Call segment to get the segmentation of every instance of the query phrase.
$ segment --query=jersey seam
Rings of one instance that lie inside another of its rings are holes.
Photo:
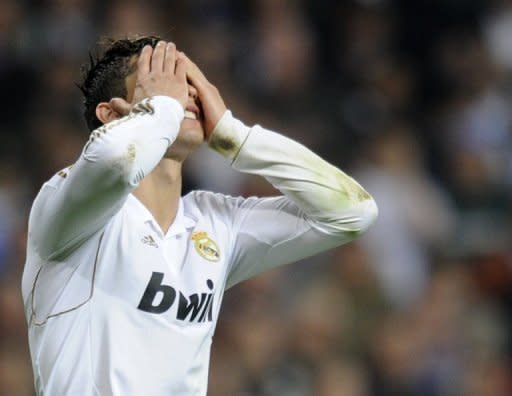
[[[94,292],[94,286],[96,274],[97,263],[100,249],[103,238],[105,231],[101,235],[99,240],[94,262],[90,293],[88,299],[81,303],[69,309],[52,314],[48,315],[42,322],[36,322],[36,316],[34,300],[34,294],[38,278],[43,267],[41,266],[36,275],[32,289],[31,294],[31,316],[30,323],[35,326],[39,327],[43,326],[47,323],[49,319],[60,316],[78,309],[88,303],[92,299]]]
[[[237,151],[234,156],[233,160],[231,161],[230,165],[233,166],[239,155],[242,150],[243,147],[246,142],[251,134],[254,127],[253,128],[249,128],[248,132],[243,141],[240,145]]]

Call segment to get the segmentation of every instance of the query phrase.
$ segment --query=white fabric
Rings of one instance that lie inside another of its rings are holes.
[[[178,133],[184,111],[175,100],[164,97],[155,97],[141,102],[136,112],[93,133],[80,158],[73,167],[56,175],[43,186],[33,205],[29,222],[29,236],[22,288],[29,330],[29,341],[37,393],[45,396],[86,395],[206,395],[210,347],[224,289],[269,268],[288,263],[350,241],[370,225],[377,213],[375,202],[356,182],[297,143],[260,127],[248,128],[227,112],[218,124],[209,145],[233,161],[232,168],[265,177],[286,195],[274,198],[236,198],[197,190],[181,198],[176,219],[165,236],[151,214],[131,193],[141,179],[155,167]],[[150,293],[150,279],[157,288]],[[198,244],[198,234],[202,237],[203,245]]]

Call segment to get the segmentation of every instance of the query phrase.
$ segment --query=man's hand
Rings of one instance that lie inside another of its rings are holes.
[[[188,101],[188,87],[186,75],[186,63],[184,58],[178,56],[175,45],[164,41],[159,41],[154,49],[149,45],[144,47],[138,59],[137,72],[137,78],[133,96],[132,105],[133,105],[148,97],[160,95],[167,96],[174,98],[185,108]]]
[[[209,82],[195,63],[190,60],[187,56],[180,52],[179,57],[185,60],[187,78],[192,86],[197,89],[199,99],[202,109],[204,120],[204,129],[207,140],[209,139],[216,125],[227,109],[221,96],[217,88]]]

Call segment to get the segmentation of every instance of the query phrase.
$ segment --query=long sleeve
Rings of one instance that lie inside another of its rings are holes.
[[[377,216],[377,207],[372,197],[353,179],[300,144],[279,134],[257,126],[249,128],[231,115],[228,110],[216,126],[209,143],[210,147],[232,161],[232,167],[239,171],[264,177],[285,196],[274,198],[254,198],[238,201],[234,210],[233,227],[236,237],[231,258],[231,268],[227,283],[228,287],[265,270],[301,259],[350,241],[367,229]]]
[[[55,176],[43,186],[34,203],[30,218],[29,231],[36,250],[43,259],[52,260],[65,256],[100,229],[119,211],[129,194],[138,184],[159,162],[167,149],[176,139],[184,113],[182,106],[174,99],[164,96],[157,96],[140,101],[126,117],[116,120],[93,131],[79,158],[73,166]]]

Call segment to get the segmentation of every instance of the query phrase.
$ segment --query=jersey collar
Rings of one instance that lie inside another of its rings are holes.
[[[177,214],[175,219],[165,235],[165,238],[171,237],[183,233],[187,232],[187,230],[192,228],[196,225],[197,220],[184,214],[184,210],[183,199],[180,197]],[[137,199],[133,194],[129,194],[126,204],[128,205],[129,212],[138,217],[142,222],[151,224],[160,235],[164,237],[163,232],[151,213],[144,204]]]

